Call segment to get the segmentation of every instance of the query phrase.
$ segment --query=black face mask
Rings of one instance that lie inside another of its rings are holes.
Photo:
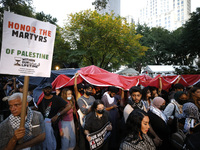
[[[182,105],[188,102],[187,100],[179,100],[178,104],[179,103],[181,105]]]
[[[86,95],[89,96],[93,93],[92,92],[86,91]]]
[[[104,113],[104,109],[102,110],[97,110],[96,112],[99,114],[103,114]]]
[[[160,106],[160,110],[164,110],[166,106],[165,105],[161,105],[163,106]]]

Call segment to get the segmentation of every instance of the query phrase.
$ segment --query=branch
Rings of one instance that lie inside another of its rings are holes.
[[[104,69],[106,69],[109,63],[114,56],[115,54],[114,52],[113,54],[108,61],[104,66]]]
[[[101,68],[105,59],[106,53],[103,55],[103,58],[101,62],[99,67]]]

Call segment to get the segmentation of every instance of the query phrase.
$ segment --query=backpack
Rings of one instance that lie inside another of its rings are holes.
[[[182,149],[183,148],[186,137],[186,135],[180,128],[178,131],[172,134],[171,139],[171,143],[174,148],[178,149]]]

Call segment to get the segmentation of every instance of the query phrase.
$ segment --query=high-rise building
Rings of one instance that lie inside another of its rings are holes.
[[[106,6],[106,8],[99,11],[97,12],[101,14],[108,13],[109,14],[113,11],[115,15],[115,16],[119,16],[120,14],[120,0],[109,0]]]
[[[129,16],[125,16],[125,18],[127,22],[133,24],[131,23],[135,24],[135,22],[133,16],[127,15]]]
[[[180,27],[190,18],[191,8],[191,0],[146,0],[146,4],[145,7],[140,10],[140,15],[139,20],[140,24],[142,24],[146,23],[148,26],[153,27],[162,27],[171,31],[176,29]]]

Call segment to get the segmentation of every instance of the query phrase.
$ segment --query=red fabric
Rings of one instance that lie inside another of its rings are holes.
[[[186,75],[163,76],[159,75],[154,78],[150,78],[152,77],[146,75],[136,76],[123,76],[113,73],[107,71],[96,66],[93,65],[91,66],[81,68],[78,72],[80,74],[77,78],[77,84],[81,83],[84,80],[89,83],[93,85],[106,87],[107,86],[115,86],[121,88],[125,90],[129,90],[132,86],[140,85],[147,86],[154,86],[158,88],[159,88],[159,77],[161,78],[162,82],[162,90],[166,90],[170,88],[172,84],[176,83],[179,77],[179,76],[182,78],[178,81],[185,86],[189,86],[192,85],[196,83],[200,80],[200,75]],[[70,86],[74,85],[74,77],[68,81],[69,78],[65,80],[61,79],[60,78],[65,78],[64,74],[63,76],[59,75],[59,83],[58,81],[52,82],[56,84],[57,85],[52,84],[56,89],[58,88]],[[58,77],[55,79],[58,80]]]
[[[39,96],[37,104],[38,106],[42,100],[44,96],[44,95],[43,91],[42,94]]]
[[[147,81],[152,79],[152,78],[146,75],[138,76],[130,76],[132,77],[123,76],[113,73],[107,71],[96,66],[93,65],[91,66],[81,68],[78,72],[80,74],[77,79],[77,83],[81,83],[84,80],[89,83],[93,85],[100,86],[105,86],[103,87],[110,86],[115,86],[121,88],[122,88],[125,90],[127,90],[133,86],[134,86],[138,85],[140,80],[143,81]],[[70,86],[74,84],[74,80],[73,78],[70,82],[65,85],[66,86]],[[78,82],[79,81],[81,82]]]
[[[162,89],[165,90],[169,89],[170,88],[173,83],[174,85],[180,76],[181,78],[178,83],[180,83],[184,86],[186,87],[189,86],[193,85],[199,81],[200,81],[200,75],[181,75],[167,76],[163,76],[159,75],[154,78],[153,79],[142,82],[141,83],[142,85],[146,87],[147,86],[154,86],[158,88],[159,88],[159,77],[161,78],[162,82]]]
[[[93,66],[84,67],[82,68],[78,71],[79,75],[77,78],[77,84],[81,83],[84,80],[89,83],[93,85],[105,87],[110,86],[115,86],[119,88],[121,88],[125,90],[129,90],[132,86],[143,85],[144,87],[149,86],[154,86],[158,88],[159,88],[159,78],[161,78],[162,84],[162,89],[165,90],[169,89],[173,83],[174,84],[180,77],[182,78],[178,81],[185,86],[189,86],[194,84],[200,81],[200,75],[181,75],[167,76],[163,76],[159,75],[154,78],[152,78],[146,75],[136,76],[124,76],[109,72],[96,66],[92,65]],[[64,75],[60,75],[52,82],[53,90],[69,86],[73,86],[74,84],[74,77],[70,79],[70,78]],[[42,96],[39,97],[43,98]]]
[[[52,88],[53,90],[57,89],[61,89],[59,88],[63,87],[64,84],[69,82],[71,79],[72,78],[70,78],[65,75],[62,74],[58,76],[57,77],[52,83]]]

